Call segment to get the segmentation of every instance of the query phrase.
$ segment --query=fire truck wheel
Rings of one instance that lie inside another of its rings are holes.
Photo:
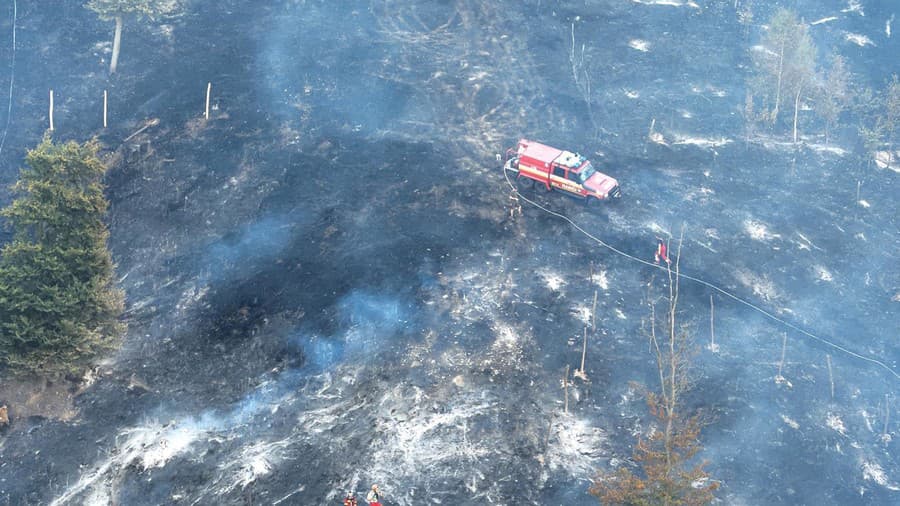
[[[517,184],[520,189],[532,189],[534,186],[534,180],[530,178],[518,176],[517,180]]]

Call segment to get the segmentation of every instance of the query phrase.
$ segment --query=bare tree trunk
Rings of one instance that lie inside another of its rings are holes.
[[[570,60],[572,67],[573,77],[576,87],[580,87],[579,79],[578,74],[578,65],[576,64],[575,53],[575,42],[574,21],[571,25],[571,39],[572,43],[570,55]]]
[[[682,227],[676,254],[675,269],[667,268],[669,283],[669,304],[667,318],[667,326],[669,346],[668,355],[668,393],[664,391],[666,407],[665,449],[666,457],[666,476],[669,477],[673,470],[673,434],[679,391],[679,370],[680,352],[676,348],[677,331],[676,326],[676,314],[679,292],[679,273],[680,255],[684,231]],[[670,500],[666,496],[664,504],[669,506]]]
[[[123,20],[121,16],[115,16],[115,30],[112,54],[110,65],[110,73],[112,74],[116,72],[118,59],[120,50],[121,35],[123,24]]]
[[[584,327],[583,350],[580,370],[583,374],[585,370],[586,349],[587,331],[587,327]]]
[[[895,156],[894,143],[893,141],[894,137],[894,130],[895,132],[894,122],[891,122],[889,128],[887,136],[888,142],[888,154],[889,152],[888,161],[888,165],[890,166],[893,164]]]
[[[793,124],[793,142],[796,144],[798,140],[798,131],[797,127],[798,123],[798,118],[800,99],[802,91],[802,83],[798,88],[797,93],[795,97],[795,102]]]

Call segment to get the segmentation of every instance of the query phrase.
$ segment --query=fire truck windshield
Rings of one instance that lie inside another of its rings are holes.
[[[596,173],[596,171],[590,163],[587,163],[577,175],[578,181],[579,183],[584,184],[590,177]]]

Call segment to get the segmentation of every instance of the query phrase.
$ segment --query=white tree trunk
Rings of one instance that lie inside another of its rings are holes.
[[[115,30],[112,54],[110,65],[110,73],[112,74],[116,72],[117,65],[120,49],[121,36],[123,21],[121,16],[115,16]]]
[[[772,112],[771,121],[773,125],[776,123],[780,108],[781,92],[784,70],[784,63],[785,39],[782,39],[779,56],[778,77],[775,102],[773,111]]]
[[[796,144],[798,140],[798,127],[797,129],[798,122],[798,118],[800,99],[802,91],[802,85],[798,87],[797,93],[795,97],[795,102],[793,124],[793,142]]]

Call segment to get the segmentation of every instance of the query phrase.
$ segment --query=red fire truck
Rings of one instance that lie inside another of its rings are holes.
[[[509,148],[503,169],[515,175],[519,187],[543,187],[548,191],[556,189],[586,200],[589,203],[595,200],[605,200],[611,198],[618,198],[621,194],[617,180],[596,170],[588,159],[579,154],[561,150],[536,142],[521,138],[516,148]]]

